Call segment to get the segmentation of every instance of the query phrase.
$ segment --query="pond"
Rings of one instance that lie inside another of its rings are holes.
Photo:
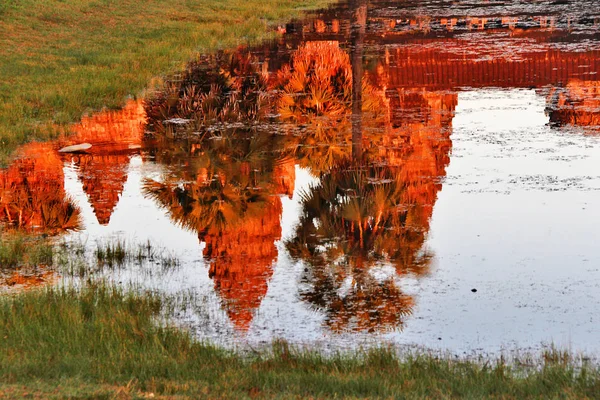
[[[595,354],[599,353],[600,255],[597,231],[600,218],[600,134],[600,13],[591,1],[532,2],[428,1],[348,1],[280,27],[277,38],[264,44],[202,55],[145,102],[131,101],[123,110],[92,115],[73,127],[73,135],[51,143],[25,145],[18,158],[2,175],[1,220],[18,228],[39,230],[88,249],[89,258],[95,246],[115,240],[135,246],[150,242],[179,261],[170,268],[148,259],[94,272],[96,276],[157,291],[189,303],[174,317],[201,339],[228,346],[259,346],[280,337],[298,345],[345,349],[384,343],[446,350],[456,354],[495,354],[506,349],[536,349],[546,344]],[[89,142],[93,147],[77,153],[57,152],[63,146]]]

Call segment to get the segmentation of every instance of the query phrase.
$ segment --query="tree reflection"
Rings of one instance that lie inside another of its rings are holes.
[[[336,160],[349,154],[351,138],[347,136],[350,125],[349,117],[352,92],[352,76],[349,55],[340,48],[338,42],[309,42],[299,47],[292,55],[290,64],[283,67],[278,73],[277,79],[281,93],[277,103],[277,111],[288,135],[293,135],[298,139],[297,154],[301,165],[309,168],[316,173],[329,169]]]
[[[172,141],[166,134],[168,150],[162,148],[156,152],[157,161],[174,166],[161,181],[146,181],[146,191],[168,210],[173,220],[196,232],[205,244],[204,256],[211,263],[209,272],[232,320],[240,328],[248,328],[254,311],[264,296],[277,252],[274,242],[280,238],[281,194],[291,195],[289,176],[295,162],[307,168],[321,180],[302,196],[302,215],[294,235],[286,245],[292,257],[306,262],[302,297],[326,313],[328,325],[334,330],[357,329],[373,331],[399,328],[412,309],[413,299],[401,290],[397,280],[405,275],[421,276],[428,271],[432,256],[423,249],[433,202],[439,187],[434,181],[447,159],[448,147],[436,145],[444,121],[438,119],[393,122],[394,112],[390,107],[405,107],[414,98],[430,107],[446,106],[445,96],[420,96],[387,98],[384,76],[363,77],[361,43],[366,21],[366,3],[361,1],[357,13],[356,38],[351,56],[332,40],[301,44],[291,55],[290,60],[275,73],[256,72],[260,62],[243,52],[212,60],[190,72],[177,89],[179,94],[193,93],[201,104],[216,86],[231,88],[224,78],[226,73],[243,83],[222,92],[222,100],[241,89],[245,93],[265,93],[277,118],[275,124],[256,124],[253,115],[241,110],[235,115],[222,114],[211,122],[201,107],[190,113],[179,103],[170,104],[166,95],[150,107],[160,106],[168,115],[154,114],[154,122],[160,125],[160,118],[179,116],[201,121],[190,125],[204,128],[202,135],[187,135],[185,141]],[[414,163],[412,157],[423,159]]]
[[[296,138],[296,156],[300,165],[309,169],[316,175],[329,170],[341,159],[351,157],[356,127],[368,129],[374,136],[382,137],[387,131],[386,101],[382,90],[373,86],[369,80],[354,72],[348,53],[341,48],[337,41],[322,41],[320,42],[308,42],[302,45],[292,54],[290,64],[285,66],[278,72],[277,79],[279,91],[277,102],[277,111],[286,133]],[[353,79],[360,84],[361,99],[359,113],[353,107]],[[360,132],[361,152],[363,138]],[[359,123],[355,124],[357,118]]]
[[[407,186],[398,177],[398,169],[387,166],[370,165],[366,166],[346,160],[340,162],[335,168],[321,176],[319,184],[304,194],[302,199],[303,211],[293,239],[287,242],[287,247],[294,258],[304,260],[309,268],[303,279],[309,288],[301,296],[316,306],[325,310],[328,316],[327,324],[336,330],[351,329],[383,330],[398,328],[402,323],[402,319],[411,312],[412,299],[401,291],[395,283],[396,274],[401,275],[409,273],[419,276],[427,272],[431,261],[431,255],[421,251],[427,231],[413,222],[423,219],[419,214],[427,211],[407,199]],[[373,274],[373,268],[391,264],[395,273],[379,280]]]
[[[281,115],[307,126],[301,133],[296,155],[300,164],[309,168],[319,179],[319,183],[303,194],[301,217],[295,233],[285,244],[293,258],[303,261],[306,268],[302,280],[301,297],[325,313],[327,325],[335,331],[354,330],[381,331],[401,328],[405,317],[412,312],[413,298],[402,291],[398,284],[399,278],[408,274],[418,277],[428,272],[433,256],[423,249],[433,205],[440,186],[436,179],[444,173],[450,145],[449,128],[457,97],[443,93],[403,92],[387,93],[387,78],[383,72],[367,77],[363,76],[362,43],[366,20],[366,2],[356,1],[354,11],[351,57],[342,51],[335,42],[319,42],[302,45],[292,56],[290,76],[294,77],[295,64],[300,64],[298,77],[290,80],[301,84],[287,86],[281,101],[285,111]],[[308,105],[315,104],[313,93],[328,93],[321,97],[322,111],[318,114],[302,103],[309,97]],[[313,75],[322,74],[313,85],[305,65],[312,65]],[[329,105],[339,98],[340,108]],[[312,122],[302,119],[313,115]]]
[[[174,145],[170,148],[162,147],[156,155],[157,161],[169,165],[175,164],[164,177],[162,181],[147,180],[145,186],[147,193],[169,208],[171,218],[188,229],[201,233],[213,230],[218,230],[244,223],[245,219],[262,213],[273,193],[273,173],[279,160],[284,158],[277,142],[286,138],[261,131],[252,131],[229,129],[200,142]],[[286,146],[282,143],[282,150]]]

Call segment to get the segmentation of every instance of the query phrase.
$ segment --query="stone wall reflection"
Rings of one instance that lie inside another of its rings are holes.
[[[565,87],[552,88],[547,96],[547,111],[551,124],[558,126],[572,126],[585,127],[589,132],[600,133],[600,82],[594,81],[570,80]]]

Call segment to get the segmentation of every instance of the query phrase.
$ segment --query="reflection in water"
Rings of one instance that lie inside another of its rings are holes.
[[[234,52],[220,52],[216,54],[202,57],[199,61],[190,64],[182,79],[176,82],[171,82],[151,100],[147,103],[145,108],[151,126],[155,131],[172,137],[178,125],[178,121],[186,121],[192,125],[188,127],[187,133],[201,131],[204,127],[238,122],[249,123],[263,122],[267,118],[270,107],[266,97],[267,74],[258,67],[256,58],[247,49],[241,48]]]
[[[197,231],[205,245],[204,256],[211,261],[210,273],[236,325],[246,328],[265,293],[271,266],[277,257],[275,242],[280,239],[281,204],[276,196],[290,191],[273,190],[274,167],[252,161],[248,148],[234,156],[225,156],[243,143],[261,141],[262,158],[286,159],[310,170],[320,181],[301,196],[301,217],[292,235],[285,242],[287,252],[306,267],[300,283],[302,298],[324,313],[326,324],[335,331],[354,330],[378,331],[401,328],[404,318],[411,313],[414,300],[397,285],[403,275],[421,276],[429,271],[432,255],[424,247],[433,208],[449,160],[452,120],[462,87],[540,87],[590,76],[600,68],[595,50],[582,54],[548,41],[564,39],[563,21],[554,17],[450,18],[416,20],[381,16],[384,6],[355,0],[308,23],[296,23],[286,26],[288,34],[280,43],[253,50],[243,48],[231,53],[223,52],[191,65],[181,82],[172,83],[146,107],[155,132],[172,138],[172,131],[183,131],[197,154],[186,162],[186,168],[206,156],[209,148],[227,163],[205,162],[188,176],[176,176],[169,185],[170,200],[160,199],[176,221]],[[457,34],[465,30],[489,31],[491,41],[485,37],[464,39]],[[158,199],[158,187],[165,191],[165,183],[151,182],[146,187]],[[217,214],[207,219],[221,222],[218,226],[199,221],[210,211]],[[392,266],[393,274],[376,272],[384,265]],[[255,128],[231,130],[235,123]],[[566,118],[555,111],[553,118]],[[265,278],[255,283],[256,274]],[[249,160],[247,166],[236,160]],[[588,105],[583,111],[594,113]]]
[[[594,81],[586,81],[572,80],[563,88],[553,88],[547,98],[548,102],[547,110],[550,117],[550,122],[562,127],[566,125],[585,127],[592,132],[600,132],[600,82]]]
[[[142,142],[143,131],[146,121],[146,116],[142,102],[139,100],[130,100],[123,109],[116,111],[107,111],[83,118],[81,122],[72,127],[72,135],[59,139],[58,141],[61,147],[77,143],[91,143],[93,146],[85,152],[93,154],[102,154],[123,152],[126,153],[133,150],[139,149]]]
[[[302,296],[326,312],[328,325],[336,330],[353,329],[383,330],[399,327],[403,317],[411,312],[412,300],[397,287],[393,275],[380,280],[370,274],[372,268],[389,262],[398,274],[411,273],[420,275],[428,271],[431,255],[420,252],[427,230],[419,224],[430,216],[419,215],[423,212],[420,204],[409,204],[407,183],[400,180],[395,167],[364,166],[350,163],[340,163],[328,173],[322,175],[319,183],[302,197],[302,216],[293,238],[286,245],[292,257],[303,260],[309,265],[303,279],[311,286]]]
[[[43,144],[33,143],[20,148],[16,159],[8,169],[0,171],[0,220],[13,227],[50,233],[57,233],[69,229],[77,229],[79,225],[79,210],[66,196],[64,189],[64,179],[61,160],[50,144]]]
[[[544,97],[552,129],[570,126],[577,132],[598,132],[600,124],[600,36],[596,19],[588,18],[589,2],[565,2],[548,7],[546,2],[502,4],[462,1],[440,7],[439,1],[401,2],[348,0],[310,20],[288,23],[285,36],[257,48],[240,48],[200,57],[179,77],[171,81],[147,103],[131,102],[121,113],[106,113],[86,118],[74,128],[74,135],[57,143],[22,147],[20,158],[1,175],[0,219],[14,226],[56,232],[80,227],[78,208],[65,196],[63,163],[72,165],[100,224],[108,226],[127,182],[131,155],[141,153],[144,163],[156,166],[160,172],[142,176],[144,194],[165,210],[172,222],[196,234],[211,280],[234,327],[249,331],[275,274],[274,265],[289,256],[303,269],[296,286],[303,303],[324,317],[324,325],[334,332],[355,331],[382,332],[402,329],[417,301],[401,284],[406,277],[420,278],[432,272],[433,252],[426,248],[432,214],[450,160],[452,124],[461,91],[485,88],[527,88]],[[297,166],[309,171],[316,181],[300,194],[298,220],[284,221],[286,197],[294,198]],[[94,146],[84,154],[58,155],[56,148],[86,141]]]
[[[184,132],[186,140],[173,151],[157,150],[155,157],[156,162],[175,165],[162,182],[148,179],[144,190],[168,210],[174,221],[198,233],[200,241],[205,242],[204,255],[210,263],[210,274],[236,327],[246,328],[265,294],[273,263],[277,257],[275,242],[280,239],[281,202],[277,195],[290,194],[290,189],[277,190],[277,182],[291,180],[277,175],[277,166],[285,162],[291,172],[295,163],[307,168],[320,178],[319,184],[306,193],[302,202],[302,216],[293,239],[286,243],[292,257],[307,264],[305,281],[312,287],[301,296],[326,312],[328,325],[337,330],[355,329],[373,331],[400,328],[404,316],[411,313],[413,300],[397,286],[396,277],[410,273],[416,276],[426,273],[432,256],[422,249],[441,176],[448,161],[450,121],[457,97],[440,93],[397,93],[386,97],[386,72],[370,80],[362,74],[362,40],[366,27],[366,2],[359,2],[357,6],[352,58],[335,40],[302,43],[274,73],[256,66],[265,64],[242,48],[233,53],[223,53],[190,67],[182,81],[169,84],[166,92],[159,95],[146,106],[159,143],[172,138],[174,129]],[[268,99],[270,122],[277,119],[276,134],[265,132],[265,119],[247,110],[265,110],[268,106],[255,107],[259,98]],[[233,112],[229,104],[241,94],[254,94],[251,102]],[[382,279],[374,276],[373,269],[387,263],[394,267],[394,273]],[[221,95],[214,108],[202,107],[219,89]],[[185,125],[178,128],[169,127],[174,118],[186,119]],[[406,121],[402,116],[411,112],[414,108],[415,117]],[[179,101],[170,100],[169,93],[180,93]],[[233,128],[233,123],[246,123],[246,128]],[[348,286],[342,296],[341,286]]]
[[[362,118],[361,114],[363,105],[362,96],[363,61],[364,47],[364,41],[366,29],[368,9],[367,0],[352,0],[349,6],[353,13],[353,17],[351,31],[351,38],[352,80],[353,81],[352,90],[352,155],[355,160],[361,159],[363,155],[362,150],[362,141],[363,137],[362,126]]]
[[[127,154],[112,154],[106,155],[84,154],[71,156],[71,160],[77,169],[79,178],[83,184],[83,189],[87,195],[98,221],[102,225],[108,225],[113,211],[117,204],[127,178],[127,172],[130,156]]]
[[[54,234],[80,228],[79,209],[66,195],[64,188],[63,163],[72,159],[79,168],[80,176],[100,223],[107,224],[123,187],[126,176],[126,170],[129,159],[127,154],[134,152],[140,147],[145,119],[144,111],[140,101],[135,102],[131,101],[123,110],[116,112],[107,112],[84,118],[81,122],[72,127],[74,134],[66,138],[60,138],[56,142],[42,143],[34,143],[23,146],[17,151],[16,159],[7,170],[0,171],[1,189],[0,204],[2,208],[0,220],[14,227]],[[66,155],[56,151],[61,147],[71,144],[86,142],[93,145],[86,154]]]
[[[272,273],[272,265],[278,255],[275,243],[281,236],[280,222],[282,207],[279,195],[289,195],[293,190],[294,173],[293,160],[282,156],[281,151],[285,145],[286,137],[265,132],[230,129],[206,137],[198,143],[189,144],[189,151],[180,152],[163,149],[156,154],[156,161],[174,163],[180,167],[173,169],[163,181],[145,180],[145,191],[167,209],[172,219],[186,228],[198,233],[199,240],[205,243],[203,255],[210,262],[209,275],[215,280],[215,287],[222,297],[231,319],[238,328],[245,329],[249,327],[253,310],[257,309],[267,290],[267,283]]]
[[[73,127],[74,135],[58,141],[63,145],[74,143],[89,143],[93,146],[83,154],[63,155],[63,161],[73,163],[78,172],[78,176],[83,184],[83,189],[87,195],[98,221],[102,225],[107,225],[122,193],[124,184],[127,179],[127,171],[131,155],[139,151],[142,143],[142,139],[146,118],[144,109],[141,101],[130,101],[120,112],[107,112],[84,118],[81,122]]]

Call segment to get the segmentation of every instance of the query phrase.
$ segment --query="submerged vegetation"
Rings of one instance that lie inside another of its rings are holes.
[[[118,395],[125,398],[171,396],[222,398],[297,398],[301,397],[324,398],[454,398],[458,397],[535,398],[597,398],[600,391],[600,374],[596,368],[577,361],[566,353],[549,350],[535,363],[525,359],[510,364],[501,360],[491,363],[459,361],[433,354],[400,355],[390,349],[383,348],[349,354],[326,354],[296,350],[284,342],[274,342],[272,349],[244,355],[194,341],[188,333],[168,325],[160,316],[165,305],[159,296],[124,291],[105,285],[92,283],[80,289],[54,288],[28,292],[16,297],[0,297],[0,396],[18,398],[26,393],[44,397],[58,396],[111,397]]]
[[[110,267],[117,266],[122,266],[128,263],[140,265],[144,263],[154,263],[166,268],[171,267],[175,267],[179,265],[179,261],[176,257],[165,250],[158,248],[149,242],[141,244],[132,244],[120,239],[115,239],[107,242],[98,243],[94,251],[94,256],[99,266],[106,266]]]
[[[180,265],[179,259],[171,252],[149,241],[144,243],[128,242],[118,238],[101,241],[92,245],[86,245],[85,243],[61,241],[47,237],[27,235],[16,232],[5,232],[0,238],[0,295],[5,291],[15,289],[17,292],[39,286],[45,286],[59,282],[68,285],[75,281],[86,282],[90,280],[103,279],[112,272],[123,270],[134,270],[141,280],[150,276],[166,274],[177,269]]]
[[[0,163],[6,164],[7,158],[19,144],[34,140],[45,140],[68,130],[68,124],[79,119],[84,113],[106,107],[113,108],[123,106],[127,96],[136,95],[153,84],[152,80],[159,75],[176,72],[199,51],[209,51],[257,41],[270,35],[269,25],[286,20],[306,9],[321,7],[327,4],[328,0],[292,1],[270,0],[227,0],[218,2],[203,0],[162,2],[157,0],[145,1],[124,0],[119,2],[84,0],[66,0],[59,2],[44,0],[24,0],[20,1],[3,1],[0,7],[0,125]]]

